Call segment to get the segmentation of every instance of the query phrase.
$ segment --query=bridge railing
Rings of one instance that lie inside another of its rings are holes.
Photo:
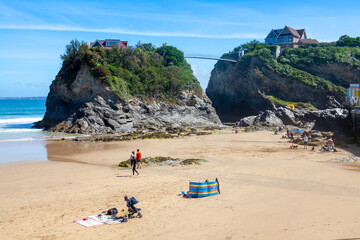
[[[232,62],[236,62],[234,63],[238,62],[236,60],[221,58],[206,57],[194,56],[183,56],[186,58],[193,58],[200,59],[215,60],[223,61]]]

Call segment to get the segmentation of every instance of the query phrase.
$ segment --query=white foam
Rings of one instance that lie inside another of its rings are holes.
[[[0,142],[10,142],[25,141],[31,141],[40,140],[44,140],[42,139],[27,138],[24,138],[20,139],[5,139],[1,140],[0,138]]]
[[[36,122],[42,120],[42,118],[40,117],[30,117],[26,118],[20,118],[4,119],[0,119],[0,124],[28,124]]]
[[[39,132],[43,130],[40,129],[26,129],[28,128],[20,129],[22,128],[18,129],[4,129],[0,128],[0,133],[7,133],[22,132]]]

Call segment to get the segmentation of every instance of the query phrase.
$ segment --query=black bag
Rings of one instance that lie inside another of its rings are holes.
[[[112,208],[108,210],[106,214],[106,215],[110,215],[115,216],[117,215],[118,211],[116,208]]]

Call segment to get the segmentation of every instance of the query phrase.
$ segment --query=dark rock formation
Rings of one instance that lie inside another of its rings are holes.
[[[183,92],[179,98],[178,104],[173,103],[161,102],[149,99],[145,100],[134,98],[127,100],[121,99],[111,90],[110,86],[92,76],[87,66],[83,65],[78,72],[74,81],[68,81],[59,74],[50,86],[50,92],[47,98],[46,105],[47,110],[43,120],[37,123],[36,127],[51,131],[57,131],[73,133],[115,133],[128,132],[135,128],[143,128],[158,129],[163,127],[192,126],[196,127],[201,126],[219,126],[221,123],[215,111],[205,93]]]
[[[345,94],[341,92],[333,90],[324,90],[306,85],[298,81],[284,77],[264,66],[264,63],[260,61],[257,57],[243,57],[244,60],[234,63],[219,61],[212,71],[209,83],[206,92],[208,96],[211,100],[220,118],[224,122],[233,122],[237,121],[241,118],[253,115],[257,115],[261,112],[268,110],[274,110],[274,105],[265,95],[275,96],[279,99],[291,102],[302,102],[306,103],[310,102],[315,108],[323,110],[329,108],[341,108],[344,100]],[[339,83],[341,87],[355,80],[358,73],[346,73],[345,68],[340,68],[340,64],[326,66],[306,66],[306,69],[315,73],[321,72],[324,77],[331,76],[333,81]],[[341,73],[335,78],[335,72],[341,69]],[[348,81],[345,79],[351,77]],[[325,70],[329,70],[328,74]]]
[[[255,116],[251,116],[240,119],[241,126],[245,126],[259,125],[268,127],[272,127],[284,125],[289,125],[293,126],[321,131],[332,131],[337,134],[341,134],[343,133],[351,135],[352,127],[352,121],[348,110],[340,108],[313,111],[299,110],[292,110],[286,107],[280,107],[273,110],[267,110]]]
[[[334,131],[336,135],[345,134],[352,137],[352,123],[349,111],[344,107],[345,91],[349,84],[359,82],[360,72],[357,66],[349,64],[350,59],[331,60],[330,49],[326,49],[327,60],[321,61],[311,54],[306,58],[299,55],[302,51],[289,51],[285,58],[274,59],[266,55],[266,51],[257,50],[245,55],[236,63],[218,61],[213,69],[206,92],[211,100],[222,122],[233,122],[241,120],[242,126],[260,126],[270,127],[284,125],[290,125],[302,128],[324,131]],[[297,104],[297,110],[292,110],[285,106],[291,103]],[[316,52],[320,47],[308,50]],[[335,51],[341,52],[340,48]]]

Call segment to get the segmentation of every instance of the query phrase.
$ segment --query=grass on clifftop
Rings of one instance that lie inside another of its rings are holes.
[[[284,49],[281,55],[278,60],[281,64],[288,64],[296,67],[302,64],[315,64],[340,63],[345,64],[350,67],[355,68],[360,70],[360,49],[357,47],[342,47],[336,46],[329,44],[325,45],[325,44],[320,45],[316,44],[310,44],[303,47],[292,49]]]
[[[172,46],[164,46],[156,48],[150,43],[143,44],[139,43],[134,47],[129,47],[125,49],[121,49],[113,48],[108,50],[101,47],[90,48],[86,43],[73,40],[70,44],[66,46],[66,52],[61,57],[63,61],[63,65],[60,76],[70,84],[75,79],[76,75],[82,64],[89,66],[91,72],[94,77],[110,85],[111,89],[121,98],[126,100],[132,97],[136,97],[144,99],[150,98],[168,101],[176,101],[182,90],[191,90],[197,92],[201,92],[200,84],[194,76],[191,67],[184,58],[183,52]]]
[[[249,64],[252,57],[257,57],[263,64],[266,68],[274,72],[284,78],[291,79],[310,87],[324,90],[328,90],[340,92],[344,94],[346,93],[346,89],[340,86],[335,85],[330,81],[318,76],[313,75],[298,68],[298,64],[315,64],[338,63],[346,64],[350,67],[360,69],[360,49],[352,47],[340,47],[335,44],[313,44],[305,45],[301,47],[293,49],[288,48],[284,49],[280,57],[276,59],[272,56],[276,50],[276,46],[263,43],[254,41],[241,45],[233,50],[237,51],[241,48],[245,49],[245,54],[239,61],[246,65]]]
[[[265,97],[269,99],[271,102],[277,106],[287,106],[291,104],[295,106],[295,108],[303,108],[309,110],[317,110],[309,101],[308,103],[302,102],[292,102],[286,101],[270,95],[265,95]]]

